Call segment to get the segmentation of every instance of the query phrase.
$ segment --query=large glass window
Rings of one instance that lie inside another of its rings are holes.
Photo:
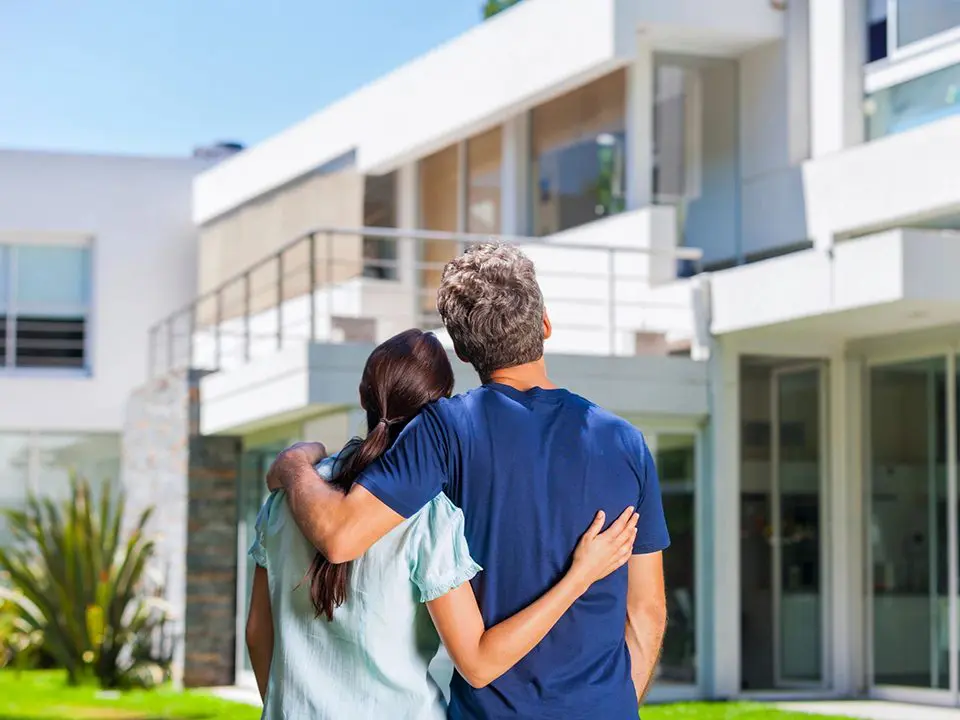
[[[898,48],[927,38],[960,25],[960,2],[956,0],[897,0],[896,5],[896,39]]]
[[[24,368],[82,368],[86,366],[85,349],[90,297],[90,266],[89,248],[82,246],[31,246],[0,246],[0,361],[0,366]]]
[[[625,209],[625,136],[626,114],[626,73],[622,69],[536,108],[531,115],[532,190],[533,232],[537,235],[548,235],[618,213]]]
[[[822,686],[824,679],[823,655],[824,609],[821,478],[823,473],[823,376],[819,363],[779,361],[768,358],[744,358],[741,367],[740,383],[741,439],[740,559],[741,603],[741,678],[743,690],[764,690]]]
[[[397,228],[396,172],[381,176],[365,176],[364,181],[364,228]],[[368,236],[363,239],[364,276],[381,279],[396,279],[397,275],[396,261],[397,257],[396,239]]]
[[[461,174],[460,149],[458,145],[453,145],[422,160],[419,167],[420,201],[421,226],[427,230],[455,233],[460,230],[460,216]],[[443,240],[425,240],[420,245],[420,287],[422,292],[420,307],[425,316],[420,324],[431,324],[438,321],[433,317],[436,304],[436,289],[439,285],[443,265],[456,255],[459,247],[456,243]]]
[[[70,477],[85,478],[95,487],[105,480],[120,481],[120,437],[115,434],[0,433],[0,508],[22,509],[30,492],[58,500],[68,497]],[[0,543],[5,539],[2,519],[0,519]]]
[[[466,230],[470,233],[495,235],[501,232],[500,206],[501,202],[501,172],[502,138],[501,128],[497,128],[470,139],[467,143],[467,195]]]
[[[872,62],[895,54],[897,50],[947,31],[960,25],[960,0],[869,0],[867,7],[868,39],[868,61]]]
[[[948,610],[946,427],[946,358],[937,358],[872,368],[870,372],[870,510],[868,534],[872,563],[868,577],[872,599],[873,681],[877,684],[946,689],[949,685],[949,633]]]
[[[867,96],[865,103],[866,133],[869,140],[901,132],[950,116],[960,113],[960,63],[916,78],[903,83],[882,89]]]
[[[696,665],[696,610],[695,543],[696,521],[695,513],[696,439],[694,435],[672,434],[655,436],[656,462],[661,483],[664,509],[672,545],[664,554],[664,565],[669,623],[664,640],[658,683],[694,684],[697,680]]]
[[[30,439],[29,435],[4,433],[0,435],[0,509],[24,509],[29,486]],[[9,540],[5,519],[0,514],[0,545]]]

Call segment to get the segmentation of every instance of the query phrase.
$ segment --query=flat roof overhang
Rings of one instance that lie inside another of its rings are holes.
[[[716,336],[769,341],[770,347],[778,347],[788,354],[847,341],[925,329],[960,321],[960,288],[956,268],[960,266],[960,233],[900,228],[861,238],[839,242],[827,250],[813,249],[716,273],[711,276],[711,333]]]
[[[355,152],[359,171],[378,175],[505,121],[509,117],[627,64],[636,56],[638,32],[644,32],[657,51],[733,58],[748,49],[783,38],[783,13],[770,3],[753,0],[670,0],[527,0],[490,21],[484,22],[267,140],[223,162],[198,177],[194,185],[194,220],[200,225],[348,153]]]
[[[370,344],[351,344],[305,343],[252,361],[245,365],[202,377],[200,388],[201,405],[200,426],[202,434],[246,434],[275,425],[304,419],[333,409],[358,406],[358,385],[362,368],[374,346]],[[680,357],[648,356],[625,357],[561,354],[547,354],[550,376],[556,382],[623,416],[701,420],[708,415],[707,363]],[[472,368],[450,354],[456,377],[456,391],[463,391],[478,386],[478,379]]]

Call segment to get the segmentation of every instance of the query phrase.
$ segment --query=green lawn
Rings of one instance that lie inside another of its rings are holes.
[[[260,716],[259,708],[227,702],[196,691],[179,693],[169,689],[124,693],[116,697],[103,697],[94,687],[74,688],[65,686],[63,673],[57,672],[23,672],[0,671],[0,720],[257,720]],[[745,703],[687,703],[674,705],[651,706],[643,709],[641,720],[819,720],[847,720],[780,711],[761,705]]]
[[[114,698],[100,696],[98,690],[92,687],[72,688],[65,685],[63,672],[30,672],[22,673],[6,670],[0,673],[0,720],[255,720],[260,717],[260,709],[228,702],[199,692],[176,692],[170,689],[124,693]]]
[[[777,710],[767,706],[750,703],[683,703],[674,705],[651,706],[644,708],[641,714],[641,720],[849,720],[849,718],[840,718],[833,716],[815,715]]]

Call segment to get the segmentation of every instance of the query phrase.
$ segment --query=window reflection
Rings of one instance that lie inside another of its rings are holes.
[[[871,509],[868,536],[872,554],[873,648],[874,683],[943,689],[949,686],[948,660],[947,517],[945,357],[927,360],[873,368],[870,373]]]
[[[427,230],[454,233],[459,230],[460,196],[460,157],[458,145],[452,145],[420,161],[419,169],[421,226]],[[444,240],[425,240],[420,245],[420,259],[424,266],[420,269],[421,310],[424,314],[420,324],[428,324],[439,321],[435,316],[436,289],[439,285],[443,265],[458,253],[457,243]]]
[[[501,227],[500,209],[501,197],[501,130],[499,127],[486,133],[470,139],[467,144],[467,232],[481,234],[499,234]]]
[[[960,63],[878,91],[868,96],[863,104],[866,123],[866,132],[868,140],[902,132],[960,113]]]
[[[657,435],[656,440],[656,459],[662,490],[664,510],[671,538],[671,546],[664,554],[664,564],[669,622],[664,641],[658,682],[671,682],[689,684],[696,682],[696,647],[695,518],[695,504],[694,499],[696,467],[695,437],[691,435]]]
[[[95,489],[105,481],[120,481],[120,438],[114,435],[38,435],[35,441],[37,451],[36,490],[41,494],[58,499],[69,498],[71,477],[87,480]]]
[[[86,479],[95,487],[105,480],[120,481],[120,437],[113,434],[56,434],[0,433],[0,509],[23,509],[30,492],[59,501],[69,497],[69,481],[72,476]],[[9,541],[10,537],[5,528],[4,520],[0,516],[0,543]]]
[[[364,227],[396,228],[397,224],[396,183],[396,172],[381,176],[367,176],[364,180]],[[396,261],[397,257],[396,240],[371,236],[363,238],[364,276],[381,279],[397,279]]]
[[[626,74],[621,70],[538,107],[532,112],[531,123],[533,233],[537,235],[548,235],[618,213],[625,209],[625,144]]]

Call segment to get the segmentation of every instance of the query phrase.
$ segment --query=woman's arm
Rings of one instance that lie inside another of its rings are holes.
[[[539,599],[521,611],[491,628],[486,630],[472,587],[467,582],[427,604],[435,625],[446,648],[458,670],[471,686],[478,688],[486,686],[512,667],[540,642],[561,617],[592,584],[624,565],[631,556],[638,517],[632,508],[628,508],[605,532],[600,533],[605,515],[600,511],[575,550],[572,566],[560,581]]]
[[[269,592],[267,573],[265,568],[257,566],[255,571],[246,628],[246,642],[261,698],[265,700],[270,667],[273,652],[274,636],[272,614]]]

